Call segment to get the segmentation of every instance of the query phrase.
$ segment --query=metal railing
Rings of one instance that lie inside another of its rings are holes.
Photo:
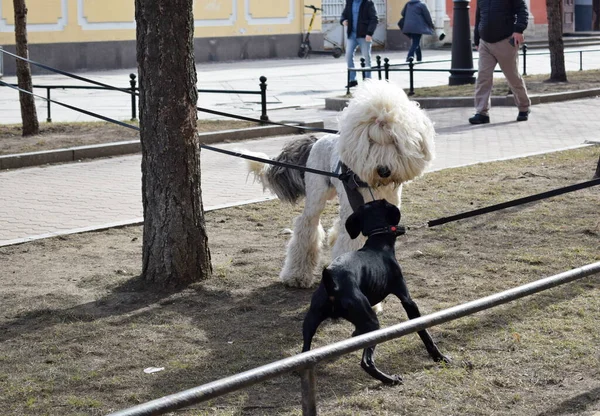
[[[418,68],[417,66],[440,63],[451,63],[451,59],[416,62],[413,61],[396,64],[390,64],[389,58],[384,58],[382,63],[381,55],[376,56],[376,66],[372,67],[366,67],[366,63],[364,58],[360,58],[360,68],[347,68],[347,85],[350,86],[350,76],[351,72],[361,72],[364,81],[367,72],[376,72],[379,79],[389,80],[389,72],[409,72],[409,90],[408,95],[414,95],[414,72],[437,72],[468,73],[473,74],[477,72],[477,68]],[[527,76],[527,56],[534,56],[549,55],[551,52],[528,52],[527,44],[523,44],[521,51],[523,66],[522,75]],[[583,71],[583,52],[600,52],[600,49],[587,49],[585,50],[578,50],[564,51],[565,54],[579,54],[579,70]],[[347,95],[351,89],[347,86]],[[497,73],[503,72],[500,70],[493,71]],[[479,58],[474,56],[473,61]]]
[[[542,279],[428,315],[332,344],[306,352],[181,392],[170,395],[110,414],[109,416],[127,416],[160,415],[217,397],[293,371],[301,371],[302,409],[304,416],[312,416],[317,414],[316,403],[316,386],[315,367],[318,363],[431,327],[469,315],[564,284],[595,274],[600,272],[600,262],[597,262]]]
[[[137,77],[133,72],[129,76],[129,87],[116,90],[100,86],[76,85],[39,85],[34,84],[32,88],[46,89],[47,107],[46,122],[52,122],[51,103],[51,91],[60,89],[65,90],[69,89],[80,90],[94,90],[117,91],[128,92],[131,97],[131,121],[137,120],[137,97],[139,93],[139,89],[137,86]],[[264,75],[259,78],[260,84],[259,83],[260,90],[228,90],[206,89],[197,89],[199,93],[241,94],[256,95],[260,95],[261,112],[260,121],[268,121],[267,108],[267,79]],[[0,53],[0,63],[3,55],[4,54]],[[10,84],[9,85],[15,86],[18,84]]]

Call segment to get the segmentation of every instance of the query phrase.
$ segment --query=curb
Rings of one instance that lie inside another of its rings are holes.
[[[554,93],[530,96],[531,105],[564,101],[591,97],[600,96],[600,88],[583,90]],[[427,109],[465,107],[473,107],[473,97],[433,97],[431,98],[424,98],[410,99],[419,103],[421,108]],[[350,98],[334,97],[325,99],[325,109],[335,111],[342,111],[348,104]],[[514,106],[514,100],[511,94],[506,96],[496,96],[492,97],[492,106]]]
[[[141,152],[141,144],[139,140],[117,142],[44,151],[0,156],[0,170],[15,169],[55,163],[63,163],[77,161],[84,159],[90,159],[131,154]],[[199,133],[202,144],[210,144],[226,142],[232,142],[250,139],[281,135],[295,134],[305,132],[292,126],[261,126],[250,128],[212,132]],[[300,126],[320,128],[324,128],[324,121],[314,121],[310,122],[293,123]]]

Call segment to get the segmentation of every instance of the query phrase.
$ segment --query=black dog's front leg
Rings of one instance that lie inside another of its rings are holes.
[[[406,312],[409,319],[414,319],[420,317],[421,315],[417,305],[410,296],[403,278],[399,282],[398,286],[395,292],[394,292],[401,302]],[[437,362],[444,362],[449,363],[450,359],[441,353],[427,330],[420,330],[418,334],[432,359]]]

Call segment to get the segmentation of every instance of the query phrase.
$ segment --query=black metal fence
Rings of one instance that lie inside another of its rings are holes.
[[[376,72],[379,79],[389,80],[389,72],[409,72],[409,90],[408,95],[414,95],[414,80],[415,72],[434,72],[473,73],[477,72],[477,68],[417,68],[426,64],[442,63],[451,62],[451,59],[417,62],[411,61],[398,64],[390,64],[389,58],[383,58],[383,64],[381,56],[376,56],[376,66],[372,67],[366,67],[365,58],[360,59],[361,68],[347,68],[347,85],[350,86],[350,76],[351,72],[361,72],[364,81],[367,72]],[[522,75],[527,75],[527,56],[549,55],[551,52],[541,52],[527,53],[528,49],[526,44],[524,44],[521,51],[523,66]],[[589,49],[583,50],[564,51],[564,54],[579,54],[579,71],[583,70],[583,56],[584,52],[600,52],[600,49]],[[347,86],[347,95],[351,89]],[[503,72],[498,69],[493,72]],[[474,60],[479,59],[474,56]]]
[[[199,93],[237,94],[260,95],[261,109],[260,121],[269,121],[267,113],[267,79],[264,75],[259,78],[259,90],[228,90],[206,89],[198,89]],[[46,122],[52,122],[51,103],[51,90],[65,90],[69,89],[76,90],[96,90],[115,91],[115,89],[99,86],[65,85],[44,85],[34,84],[33,89],[46,89],[47,109]],[[131,97],[131,121],[137,120],[137,103],[139,92],[137,85],[137,77],[133,72],[129,76],[129,87],[120,89],[121,91],[129,93]],[[16,86],[16,84],[7,84],[9,85]]]

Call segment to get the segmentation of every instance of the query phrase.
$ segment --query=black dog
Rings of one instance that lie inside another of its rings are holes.
[[[351,238],[356,238],[361,232],[368,238],[364,246],[360,250],[344,254],[334,259],[330,266],[323,270],[321,283],[313,295],[310,307],[303,324],[303,352],[308,351],[317,328],[327,318],[344,318],[356,326],[353,336],[362,334],[381,328],[372,306],[382,301],[391,293],[398,296],[410,320],[421,316],[417,306],[410,296],[399,265],[395,257],[394,245],[397,236],[404,233],[402,227],[397,226],[400,220],[400,212],[398,208],[384,200],[376,200],[363,205],[347,219],[345,226]],[[396,384],[401,382],[401,378],[396,375],[390,376],[377,369],[374,362],[374,346],[364,349],[361,364],[362,368],[373,377],[387,384]],[[436,361],[450,362],[438,349],[427,330],[423,330],[418,332],[430,356]]]

